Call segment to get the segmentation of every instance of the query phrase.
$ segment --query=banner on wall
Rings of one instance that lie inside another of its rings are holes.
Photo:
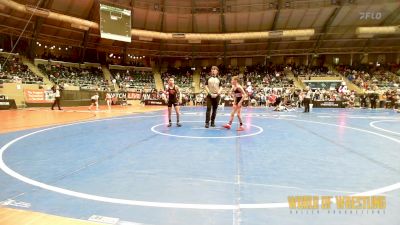
[[[127,95],[127,99],[132,100],[130,99],[135,100],[140,100],[142,95],[141,93],[137,92],[128,92]]]
[[[316,108],[345,108],[345,106],[344,101],[313,101],[313,107]]]
[[[113,99],[122,100],[124,99],[129,100],[140,100],[142,95],[140,92],[111,92],[110,94]]]
[[[52,90],[24,90],[25,102],[28,103],[52,103],[54,100],[54,94]]]
[[[54,94],[52,90],[29,90],[25,89],[24,92],[25,102],[28,103],[53,103],[54,101]],[[142,96],[142,93],[138,92],[110,92],[111,97],[114,101],[127,100],[140,100]],[[69,100],[82,100],[83,97],[82,97],[78,95],[73,95],[73,97],[68,99]],[[71,95],[72,92],[68,92],[68,95]],[[63,99],[63,93],[60,98]],[[105,97],[105,92],[104,95]]]
[[[145,105],[168,105],[162,100],[145,100]]]
[[[146,100],[150,100],[159,99],[158,93],[143,93],[143,99]]]

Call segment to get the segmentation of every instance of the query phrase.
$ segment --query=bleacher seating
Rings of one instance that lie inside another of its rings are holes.
[[[379,89],[381,90],[396,89],[399,87],[400,81],[400,74],[396,75],[399,65],[395,64],[391,64],[387,65],[362,65],[354,66],[344,65],[336,67],[337,71],[347,78],[352,82],[361,88],[365,90],[374,90]]]
[[[193,77],[193,72],[190,67],[183,67],[177,68],[169,67],[166,72],[161,75],[163,81],[164,87],[167,83],[169,78],[174,78],[175,82],[175,84],[182,88],[190,88],[192,87]]]
[[[55,65],[49,65],[39,64],[38,66],[41,71],[48,76],[50,80],[57,84],[76,86],[80,87],[82,89],[91,89],[104,90],[108,87],[108,82],[104,78],[101,68],[93,68],[95,67],[85,68],[69,67],[61,64]]]
[[[18,57],[16,57],[10,56],[6,63],[6,57],[0,56],[0,80],[2,80],[2,83],[11,83],[34,84],[43,84],[43,78],[33,73],[27,66],[22,63]]]
[[[112,79],[115,79],[116,83],[121,89],[126,89],[126,88],[143,90],[144,89],[154,89],[155,87],[155,81],[154,76],[152,71],[143,71],[127,70],[123,70],[111,69],[110,71],[112,75]]]

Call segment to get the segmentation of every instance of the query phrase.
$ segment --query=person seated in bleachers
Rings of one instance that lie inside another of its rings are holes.
[[[0,57],[0,64],[5,66],[2,69],[2,74],[1,79],[3,79],[3,82],[12,82],[16,83],[33,84],[43,84],[43,78],[35,74],[25,65],[21,62],[20,62],[19,58],[14,57],[10,58],[6,61],[6,57]]]

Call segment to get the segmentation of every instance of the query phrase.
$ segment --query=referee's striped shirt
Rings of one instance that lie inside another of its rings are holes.
[[[210,92],[210,94],[217,94],[219,92],[220,86],[220,80],[216,77],[211,77],[206,81],[205,85],[207,85]]]

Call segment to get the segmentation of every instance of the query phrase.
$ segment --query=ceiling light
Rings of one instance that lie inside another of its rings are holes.
[[[356,29],[356,33],[359,34],[391,34],[399,32],[400,30],[398,26],[382,26],[380,27],[357,27]]]

